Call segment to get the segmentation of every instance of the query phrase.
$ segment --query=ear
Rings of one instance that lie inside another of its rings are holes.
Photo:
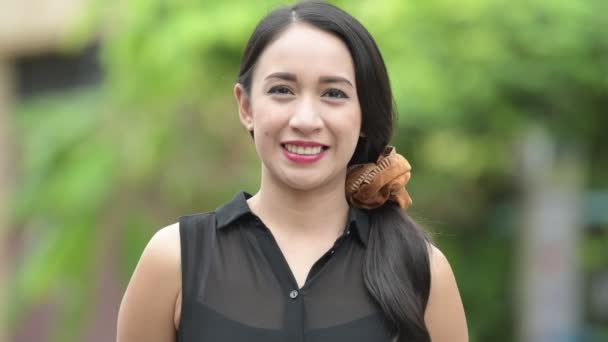
[[[244,88],[241,83],[236,83],[234,87],[234,94],[238,105],[239,117],[241,122],[247,130],[251,132],[253,129],[253,116],[251,110],[251,101]]]

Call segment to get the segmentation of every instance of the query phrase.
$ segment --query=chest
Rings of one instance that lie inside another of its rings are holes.
[[[277,264],[282,264],[283,272],[291,276],[299,289],[304,287],[313,267],[317,264],[317,270],[334,255],[337,248],[336,244],[329,243],[325,241],[306,241],[293,239],[283,238],[279,236],[274,236],[274,240],[268,247],[276,251],[271,252],[280,262]]]
[[[206,255],[208,262],[194,267],[192,279],[199,279],[191,292],[183,294],[181,318],[178,341],[299,341],[303,342],[378,341],[390,341],[389,330],[379,309],[368,293],[362,278],[363,259],[365,250],[348,236],[328,247],[319,247],[319,252],[299,256],[296,249],[287,248],[283,251],[276,240],[263,230],[247,230],[217,237],[211,252]],[[192,278],[189,274],[183,274],[184,279]],[[188,273],[189,265],[183,265]]]

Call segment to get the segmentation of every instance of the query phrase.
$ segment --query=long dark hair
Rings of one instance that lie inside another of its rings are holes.
[[[388,74],[382,57],[374,40],[366,29],[352,16],[335,6],[324,2],[306,1],[291,5],[279,7],[260,20],[246,46],[237,80],[250,96],[253,70],[261,53],[277,36],[295,22],[304,22],[337,36],[347,45],[353,60],[358,94],[362,116],[362,129],[367,137],[359,139],[349,165],[376,161],[379,155],[390,140],[396,115]],[[398,341],[431,341],[424,320],[424,314],[430,290],[429,238],[402,209],[389,200],[384,206],[369,211],[371,226],[363,271],[366,287],[384,313]]]

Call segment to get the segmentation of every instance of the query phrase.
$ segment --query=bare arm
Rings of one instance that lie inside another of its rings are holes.
[[[176,338],[176,332],[174,324],[174,316],[176,300],[181,290],[181,282],[179,228],[179,224],[175,223],[160,230],[151,238],[143,252],[126,290],[120,306],[117,325],[117,342],[174,342]]]
[[[433,246],[430,256],[431,272],[431,286],[429,298],[425,314],[425,322],[433,342],[464,342],[468,341],[468,332],[465,314],[456,281],[450,265],[444,254],[437,247]]]

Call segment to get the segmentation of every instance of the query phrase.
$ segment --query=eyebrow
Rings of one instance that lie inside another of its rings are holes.
[[[346,83],[352,87],[353,87],[352,83],[344,77],[338,76],[322,76],[318,78],[320,83]],[[296,82],[297,78],[295,74],[290,73],[286,72],[276,72],[266,76],[265,80],[272,78],[276,78],[288,81]]]

